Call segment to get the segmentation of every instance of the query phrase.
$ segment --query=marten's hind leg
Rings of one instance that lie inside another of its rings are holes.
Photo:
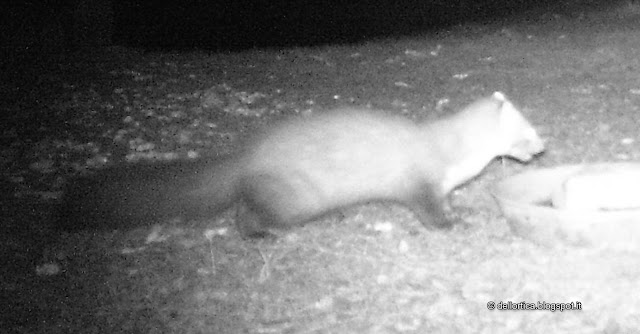
[[[441,229],[448,229],[452,227],[453,223],[446,216],[443,206],[446,198],[437,194],[434,190],[433,186],[426,184],[412,192],[402,202],[415,214],[417,219],[428,229],[438,228]]]

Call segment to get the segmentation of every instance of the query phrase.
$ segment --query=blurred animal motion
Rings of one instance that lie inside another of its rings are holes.
[[[508,156],[525,163],[544,150],[544,144],[532,126],[502,93],[497,92],[490,96],[475,101],[456,114],[431,122],[417,124],[406,118],[366,109],[344,108],[307,117],[294,117],[269,127],[246,141],[237,152],[221,160],[186,161],[163,164],[135,164],[103,170],[94,176],[72,180],[64,196],[57,225],[67,230],[116,226],[124,227],[156,222],[179,216],[188,219],[211,217],[237,204],[237,227],[246,236],[258,236],[266,234],[270,228],[298,225],[345,207],[375,201],[390,201],[399,203],[411,210],[424,226],[441,228],[452,226],[443,209],[443,204],[452,190],[478,175],[495,157]]]

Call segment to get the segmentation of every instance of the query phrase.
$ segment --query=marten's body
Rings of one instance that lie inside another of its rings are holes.
[[[374,201],[393,201],[406,205],[425,226],[447,227],[449,223],[443,214],[442,205],[450,191],[479,174],[492,159],[499,156],[510,156],[524,162],[544,150],[543,142],[517,109],[499,92],[490,97],[476,101],[457,114],[431,123],[416,124],[405,118],[363,109],[341,109],[315,116],[284,121],[253,137],[236,153],[221,161],[181,162],[161,165],[136,165],[107,170],[92,178],[73,182],[65,198],[61,222],[70,226],[104,225],[112,226],[114,222],[124,226],[181,216],[185,218],[209,217],[239,202],[238,226],[245,235],[261,234],[271,227],[297,225],[343,207]]]

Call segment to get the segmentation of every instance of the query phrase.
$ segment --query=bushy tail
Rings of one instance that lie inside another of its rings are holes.
[[[195,170],[193,175],[195,182],[190,190],[185,195],[182,201],[183,210],[186,216],[210,217],[229,207],[235,203],[239,196],[238,184],[242,174],[241,164],[236,159],[230,159],[221,162],[209,164],[203,168]]]
[[[178,162],[165,164],[138,164],[104,170],[92,176],[75,179],[70,182],[65,192],[55,224],[57,228],[65,230],[102,229],[126,229],[158,223],[174,218],[194,219],[199,218],[212,218],[217,213],[232,205],[238,196],[237,185],[241,175],[238,161],[231,159],[222,162],[212,161]]]

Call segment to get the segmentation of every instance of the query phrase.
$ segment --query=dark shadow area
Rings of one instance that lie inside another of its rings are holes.
[[[522,16],[524,12],[535,10],[547,11],[550,7],[557,8],[570,4],[561,1],[491,0],[426,1],[412,0],[399,1],[383,0],[362,2],[354,1],[286,1],[274,2],[247,0],[233,1],[206,1],[190,0],[159,5],[155,2],[142,2],[116,5],[114,39],[115,43],[136,46],[144,46],[151,49],[185,49],[196,48],[208,50],[237,50],[260,47],[307,46],[359,42],[381,37],[396,37],[419,34],[468,22],[504,21]]]
[[[420,34],[466,23],[517,20],[530,16],[532,12],[549,13],[567,13],[614,4],[610,2],[575,0],[554,1],[502,0],[406,0],[402,1],[382,0],[361,2],[340,0],[322,1],[300,1],[288,0],[276,2],[255,0],[219,1],[192,0],[163,2],[144,0],[127,1],[109,0],[97,0],[89,2],[74,0],[43,0],[35,2],[13,3],[0,17],[6,23],[3,35],[7,47],[3,51],[8,58],[23,58],[27,60],[47,54],[73,51],[87,46],[112,45],[139,47],[149,50],[174,50],[197,49],[216,51],[231,51],[262,47],[286,47],[359,42],[378,37],[396,37]]]

